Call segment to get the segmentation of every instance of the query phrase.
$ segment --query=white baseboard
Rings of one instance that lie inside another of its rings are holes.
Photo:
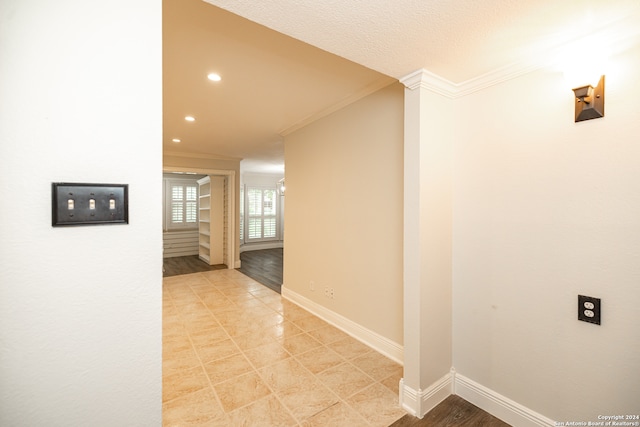
[[[271,241],[255,243],[250,243],[244,244],[240,246],[240,253],[249,251],[269,249],[282,248],[284,247],[284,242],[280,240],[281,241]]]
[[[552,420],[458,373],[452,368],[450,372],[424,390],[411,388],[404,383],[404,379],[400,379],[399,395],[400,403],[404,410],[414,416],[421,418],[450,395],[454,393],[483,410],[515,427],[553,427],[557,424]],[[368,329],[289,289],[284,284],[281,289],[282,297],[294,303],[343,331],[384,355],[403,365],[403,347],[396,343]]]
[[[400,380],[399,393],[399,397],[400,403],[403,409],[412,415],[421,418],[450,395],[452,394],[453,388],[453,381],[455,377],[453,371],[449,373],[424,390],[420,389],[416,390],[404,384],[404,378]]]
[[[454,389],[454,393],[476,406],[511,425],[515,427],[552,427],[556,425],[555,421],[550,419],[503,396],[498,393],[459,374],[455,374]]]
[[[294,303],[341,330],[363,343],[389,358],[402,365],[404,360],[403,351],[403,346],[374,332],[331,310],[289,289],[283,284],[281,291],[282,297]]]

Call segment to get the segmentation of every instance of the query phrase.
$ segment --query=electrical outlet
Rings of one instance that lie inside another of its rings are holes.
[[[332,299],[334,299],[335,295],[334,289],[332,288],[330,288],[329,293],[329,297]]]
[[[578,295],[578,320],[587,322],[599,325],[601,324],[601,299],[582,295]]]
[[[330,295],[330,289],[327,287],[325,287],[324,292],[326,297],[328,298],[332,297]]]

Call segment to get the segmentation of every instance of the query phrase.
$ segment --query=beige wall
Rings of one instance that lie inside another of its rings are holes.
[[[403,86],[394,84],[285,137],[286,191],[287,210],[285,220],[284,283],[285,287],[331,310],[396,343],[402,343],[402,242]],[[334,288],[335,299],[326,298],[324,287]],[[310,290],[310,281],[315,282],[315,291]]]
[[[617,70],[607,75],[606,118],[578,123],[573,122],[573,93],[559,72],[541,71],[496,86],[459,100],[457,114],[465,123],[457,128],[454,175],[454,365],[457,372],[539,413],[559,421],[598,420],[597,415],[638,414],[640,390],[640,248],[640,108],[634,95],[640,92],[640,48],[613,58]],[[577,294],[584,294],[602,298],[602,326],[577,321]]]

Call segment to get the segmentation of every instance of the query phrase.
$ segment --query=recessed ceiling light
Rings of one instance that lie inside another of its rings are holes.
[[[212,81],[217,81],[215,82],[221,81],[221,77],[219,74],[215,73],[212,73],[208,74],[207,78]]]
[[[186,116],[185,119],[186,121],[193,122],[195,121],[195,118],[192,116]]]
[[[175,138],[171,140],[173,141],[172,142],[176,143],[180,143],[181,141],[180,139],[176,138]]]

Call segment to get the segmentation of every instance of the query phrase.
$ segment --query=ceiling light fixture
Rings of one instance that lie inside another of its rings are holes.
[[[185,119],[186,121],[193,122],[195,121],[195,118],[192,116],[186,116]]]
[[[590,85],[583,86],[573,89],[575,96],[575,122],[604,117],[604,74],[600,79],[596,87]]]
[[[209,80],[214,81],[216,82],[221,81],[221,77],[219,74],[215,73],[209,73],[207,77]]]

